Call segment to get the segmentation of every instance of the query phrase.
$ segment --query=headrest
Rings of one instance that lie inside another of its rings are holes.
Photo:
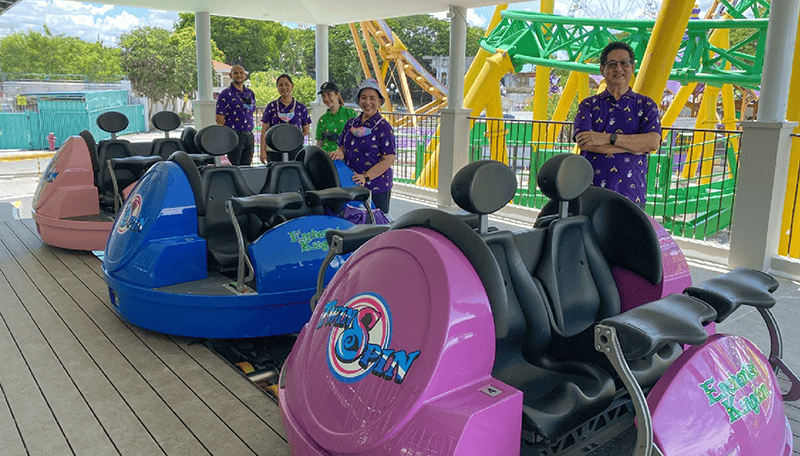
[[[451,184],[451,194],[454,201],[460,208],[474,214],[490,214],[504,207],[515,196],[517,188],[517,181],[514,171],[502,162],[487,159],[477,161],[469,164],[457,172]]]
[[[553,201],[569,201],[578,197],[590,186],[593,180],[593,169],[585,157],[569,153],[554,155],[543,164],[538,173],[537,182],[542,193]]]
[[[295,126],[290,124],[277,124],[268,129],[265,135],[265,142],[268,147],[274,151],[280,153],[293,153],[299,150],[303,147],[304,137],[302,131]]]
[[[239,147],[239,139],[237,133],[229,127],[218,125],[214,125],[205,127],[198,131],[195,136],[195,144],[201,153],[217,156],[225,155],[233,151]]]
[[[174,130],[180,126],[181,121],[179,115],[171,111],[161,111],[154,114],[151,118],[151,122],[155,128],[161,131],[169,131]]]
[[[96,120],[96,124],[100,129],[109,133],[117,133],[126,129],[129,124],[128,118],[122,113],[114,111],[109,111],[99,115]]]

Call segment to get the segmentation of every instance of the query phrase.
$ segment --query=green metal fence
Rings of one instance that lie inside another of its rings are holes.
[[[664,139],[660,149],[649,156],[648,185],[646,212],[658,220],[668,231],[677,236],[726,243],[729,237],[738,165],[738,156],[741,132],[735,131],[664,128]],[[514,204],[540,209],[548,201],[536,186],[536,174],[543,163],[555,154],[575,152],[571,123],[473,117],[470,125],[470,161],[489,158],[503,160],[514,170],[518,178],[518,188]],[[398,139],[397,159],[393,166],[396,181],[431,188],[430,182],[421,182],[420,178],[431,174],[424,171],[439,141],[439,116],[417,116],[417,127],[410,126],[407,120],[395,121],[395,134]],[[392,120],[391,114],[384,114]]]

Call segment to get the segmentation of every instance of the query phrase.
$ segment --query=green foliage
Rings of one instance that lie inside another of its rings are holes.
[[[75,37],[67,37],[63,35],[53,35],[45,25],[43,34],[35,31],[22,32],[9,35],[0,39],[0,72],[11,75],[18,74],[33,74],[50,75],[54,74],[71,75],[82,75],[86,81],[106,81],[119,80],[123,73],[120,64],[120,49],[104,47],[101,42],[91,43]]]
[[[121,64],[131,82],[133,88],[155,102],[193,94],[197,87],[196,39],[194,29],[183,29],[172,33],[166,29],[151,27],[141,27],[121,35],[119,40]],[[221,59],[225,57],[212,41],[212,58]]]
[[[281,53],[289,39],[291,29],[277,22],[219,16],[211,16],[211,37],[225,57],[224,62],[231,65],[241,64],[249,73],[280,67],[281,61]],[[176,32],[186,29],[195,30],[195,16],[191,13],[180,13],[180,18],[176,26]]]
[[[257,106],[264,106],[279,97],[276,81],[277,77],[285,71],[271,70],[270,71],[256,72],[251,73],[249,79],[249,87],[255,93]],[[294,86],[293,94],[296,100],[307,106],[315,100],[316,96],[316,83],[314,79],[306,75],[292,75]]]

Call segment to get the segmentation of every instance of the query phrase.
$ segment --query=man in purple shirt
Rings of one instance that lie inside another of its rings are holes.
[[[630,46],[621,42],[612,42],[603,49],[600,58],[600,69],[607,85],[606,91],[584,99],[580,104],[574,121],[573,140],[577,142],[583,156],[588,159],[594,170],[593,185],[610,189],[623,195],[644,209],[647,185],[648,154],[658,149],[661,141],[661,128],[657,104],[649,97],[633,92],[629,85],[635,65],[634,52]]]
[[[383,213],[389,213],[391,192],[393,181],[393,172],[391,167],[395,160],[396,143],[392,127],[379,113],[379,109],[385,100],[375,79],[367,79],[358,87],[357,98],[359,106],[362,110],[361,114],[347,121],[339,138],[337,150],[329,154],[333,160],[344,160],[345,164],[354,171],[353,182],[371,190],[373,202]]]
[[[239,137],[239,148],[228,154],[229,161],[235,165],[251,165],[254,151],[254,139],[252,131],[254,126],[253,116],[256,104],[255,95],[252,90],[244,86],[244,81],[248,75],[242,65],[234,65],[231,70],[230,76],[232,81],[230,86],[222,91],[217,98],[216,111],[216,123],[231,128],[236,131]]]

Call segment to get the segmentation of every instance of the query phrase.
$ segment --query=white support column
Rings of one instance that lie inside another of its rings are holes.
[[[315,27],[315,42],[316,46],[315,55],[316,89],[318,92],[320,86],[325,82],[329,80],[329,26],[324,24],[317,24]],[[321,96],[317,94],[315,101],[311,103],[311,108],[312,128],[309,134],[313,140],[315,137],[315,131],[318,119],[325,113],[327,108],[321,101]]]
[[[758,117],[756,121],[742,123],[742,141],[739,156],[737,183],[733,212],[729,260],[729,267],[745,266],[760,270],[768,271],[773,257],[778,251],[790,152],[790,133],[797,123],[785,121],[792,66],[783,63],[793,61],[798,12],[798,0],[772,2],[765,51],[765,58],[762,76]]]
[[[437,202],[439,207],[452,207],[453,203],[450,191],[451,184],[455,173],[469,162],[469,125],[468,116],[470,111],[463,108],[465,61],[466,46],[467,14],[466,8],[451,5],[449,14],[450,20],[450,58],[448,80],[448,107],[441,110],[441,117],[438,168],[438,183]]]
[[[204,127],[215,124],[215,103],[213,99],[212,88],[211,40],[210,31],[210,13],[206,12],[196,12],[195,15],[198,81],[198,99],[193,102],[193,107],[195,119],[195,128],[199,130]]]
[[[757,121],[776,122],[785,120],[788,100],[788,91],[791,78],[792,66],[787,64],[793,62],[798,20],[798,0],[771,1],[769,23],[768,27],[759,101],[758,117]]]

